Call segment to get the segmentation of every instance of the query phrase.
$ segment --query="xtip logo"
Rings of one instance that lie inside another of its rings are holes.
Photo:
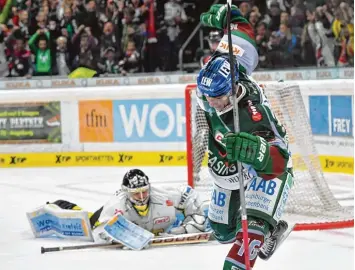
[[[168,162],[172,160],[173,160],[173,156],[169,155],[160,154],[160,159],[159,163],[163,163]]]
[[[4,164],[5,163],[5,159],[4,158],[0,158],[0,164]]]
[[[56,155],[56,159],[55,163],[58,164],[69,162],[71,159],[71,157],[69,156],[60,155]]]
[[[28,159],[24,157],[12,156],[10,158],[10,162],[9,164],[11,165],[15,165],[24,163],[24,162]]]
[[[130,161],[134,158],[133,157],[132,155],[128,155],[123,153],[118,153],[118,163],[122,163]]]
[[[177,157],[177,161],[179,161],[186,160],[186,156],[184,155],[180,155]]]

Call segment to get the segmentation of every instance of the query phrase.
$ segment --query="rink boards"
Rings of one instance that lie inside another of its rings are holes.
[[[187,84],[170,84],[164,85],[115,86],[65,88],[32,90],[10,90],[0,91],[0,167],[56,167],[79,166],[186,166],[186,122],[184,94]],[[353,174],[353,98],[354,80],[334,80],[314,81],[310,80],[289,83],[299,85],[310,122],[320,160],[324,171],[329,172],[339,172]],[[265,82],[265,84],[274,84],[277,82]]]

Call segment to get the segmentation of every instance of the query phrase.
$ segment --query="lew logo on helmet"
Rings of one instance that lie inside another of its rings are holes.
[[[248,110],[251,115],[251,117],[254,122],[258,122],[262,120],[263,119],[262,115],[253,104],[251,100],[249,100],[247,101],[248,105]]]
[[[202,77],[201,82],[202,85],[205,86],[210,87],[212,83],[212,79],[207,77]]]

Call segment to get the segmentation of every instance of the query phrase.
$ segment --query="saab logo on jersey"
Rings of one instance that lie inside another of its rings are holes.
[[[223,40],[222,39],[218,45],[217,50],[223,53],[228,53],[229,51],[229,46],[227,42]],[[243,49],[239,46],[235,44],[233,44],[233,54],[242,57],[244,53],[244,49]]]
[[[259,191],[270,196],[274,195],[278,190],[280,185],[278,185],[281,181],[277,179],[277,182],[274,178],[274,180],[266,180],[259,178],[254,178],[250,185],[247,189],[247,191],[251,190],[255,191]]]
[[[225,145],[222,141],[224,137],[224,135],[219,131],[217,131],[214,136],[215,141],[216,141],[222,145],[225,146]]]
[[[251,100],[247,100],[248,106],[248,110],[251,115],[251,117],[254,122],[258,122],[262,120],[262,115],[253,104]]]
[[[170,217],[168,216],[164,216],[166,217],[162,217],[154,219],[154,224],[158,225],[159,224],[166,223],[170,222]]]
[[[202,85],[205,86],[210,87],[212,83],[212,79],[207,77],[202,77],[201,82]]]

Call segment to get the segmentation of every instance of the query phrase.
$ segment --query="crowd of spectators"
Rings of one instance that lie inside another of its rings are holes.
[[[178,50],[198,23],[201,12],[206,11],[214,1],[210,0],[37,0],[0,0],[0,77],[21,77],[67,75],[78,67],[85,67],[95,70],[100,74],[120,74],[162,71],[174,71],[178,69]],[[270,1],[261,0],[233,1],[253,26],[259,53],[259,69],[307,66],[353,66],[353,48],[354,44],[353,19],[354,2],[346,0],[274,0]],[[201,55],[212,53],[199,47],[198,37],[191,42],[185,51],[184,60],[199,63]],[[212,29],[203,29],[207,37]]]

